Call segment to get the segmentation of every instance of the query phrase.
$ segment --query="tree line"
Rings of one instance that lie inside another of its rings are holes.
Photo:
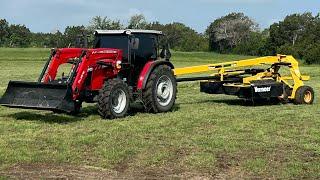
[[[204,33],[199,33],[182,23],[176,22],[166,24],[162,24],[158,22],[148,22],[142,13],[132,16],[126,26],[119,21],[104,17],[99,16],[93,17],[88,26],[67,26],[63,32],[57,31],[50,33],[33,33],[24,25],[10,24],[4,19],[0,19],[0,47],[69,47],[75,45],[75,39],[81,35],[93,34],[95,29],[110,29],[110,30],[127,28],[134,29],[150,29],[163,31],[171,48],[180,51],[211,51],[221,53],[229,53],[258,56],[281,54],[291,54],[297,58],[302,59],[309,64],[317,63],[320,64],[320,14],[314,16],[309,12],[301,14],[292,14],[287,16],[281,21],[274,23],[268,28],[264,29],[260,29],[258,24],[251,18],[242,13],[232,13],[214,20],[207,28]]]
[[[299,59],[303,59],[307,64],[311,64],[315,63],[320,64],[320,14],[314,16],[309,12],[301,14],[294,14],[286,16],[283,20],[273,24],[268,28],[261,30],[259,29],[259,25],[252,19],[242,13],[232,13],[218,19],[210,24],[206,31],[206,35],[208,35],[209,43],[209,50],[221,53],[229,53],[259,56],[282,54],[289,54]]]

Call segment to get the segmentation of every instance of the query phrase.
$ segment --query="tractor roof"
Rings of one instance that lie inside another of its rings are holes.
[[[97,30],[96,29],[95,34],[126,34],[137,33],[154,34],[160,35],[164,34],[160,31],[152,30],[148,30],[132,29],[125,29],[123,30]]]

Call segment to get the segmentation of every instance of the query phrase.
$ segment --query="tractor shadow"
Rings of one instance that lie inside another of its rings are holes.
[[[94,106],[88,106],[83,108],[81,112],[77,115],[70,115],[62,113],[44,112],[44,113],[33,111],[28,111],[18,112],[11,114],[10,114],[6,117],[13,118],[16,120],[27,121],[37,121],[49,123],[64,124],[66,124],[84,120],[91,115],[97,115],[98,113],[97,108]]]
[[[31,112],[26,111],[22,112],[19,112],[8,115],[7,117],[14,118],[15,120],[28,121],[37,121],[49,123],[55,124],[53,123],[62,124],[66,124],[83,120],[83,119],[78,117],[66,115],[49,113],[42,114],[35,112]]]
[[[248,107],[265,106],[269,106],[282,104],[280,102],[269,100],[255,100],[255,101],[240,99],[210,99],[208,100],[203,100],[191,102],[187,103],[189,102],[178,103],[181,105],[187,105],[208,103],[213,105],[224,104],[232,106],[244,106]]]
[[[147,113],[144,107],[141,103],[132,103],[131,105],[130,103],[130,108],[128,112],[128,116],[134,116],[139,113],[143,113],[148,114],[148,111]],[[180,105],[176,103],[169,112],[175,112],[179,110],[180,109]]]
[[[88,117],[94,115],[94,116],[98,116],[100,118],[97,108],[95,105],[90,105],[92,106],[87,106],[83,107],[80,113],[76,115],[70,115],[62,113],[55,113],[48,111],[48,112],[26,111],[18,112],[7,115],[6,117],[12,118],[16,120],[23,121],[36,121],[55,124],[66,124],[85,120]],[[137,114],[138,113],[146,113],[143,106],[138,104],[132,104],[134,105],[130,105],[130,109],[128,112],[128,116],[133,116]],[[178,111],[180,107],[177,103],[173,108],[171,112],[173,112]]]

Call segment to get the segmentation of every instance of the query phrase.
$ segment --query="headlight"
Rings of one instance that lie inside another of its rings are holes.
[[[119,60],[117,61],[116,62],[116,67],[117,69],[121,69],[121,61]]]

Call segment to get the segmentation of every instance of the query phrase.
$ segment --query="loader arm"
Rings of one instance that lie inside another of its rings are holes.
[[[117,63],[121,62],[122,58],[122,51],[117,49],[111,49],[99,48],[97,49],[91,49],[86,51],[86,54],[82,57],[73,71],[75,74],[74,80],[70,82],[72,86],[73,96],[73,100],[77,100],[80,94],[85,88],[85,80],[87,79],[89,71],[94,71],[94,75],[91,86],[91,90],[97,89],[101,89],[106,77],[112,78],[116,77],[120,70],[117,66]],[[96,73],[100,73],[96,76],[95,75]],[[106,69],[109,68],[109,70]]]
[[[40,82],[47,83],[51,81],[55,80],[59,66],[63,64],[68,63],[68,61],[73,60],[79,59],[80,56],[83,50],[78,48],[62,48],[64,49],[60,49],[56,50],[56,53],[52,57],[49,64],[48,63],[48,68],[46,65],[44,68],[45,73],[44,73],[43,77],[41,77],[39,78]]]

